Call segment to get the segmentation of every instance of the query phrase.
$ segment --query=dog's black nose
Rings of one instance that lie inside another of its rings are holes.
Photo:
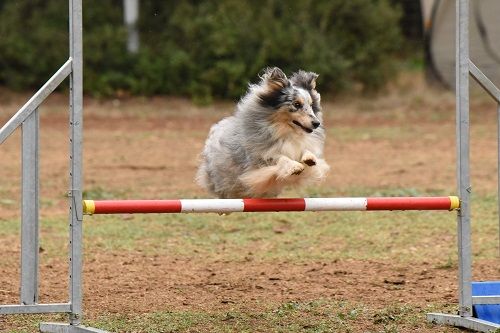
[[[316,121],[314,121],[313,120],[312,125],[314,128],[318,128],[320,126],[320,122]]]

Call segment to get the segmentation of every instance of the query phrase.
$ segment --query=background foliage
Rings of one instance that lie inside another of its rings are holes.
[[[239,96],[246,88],[248,81],[256,81],[256,76],[264,66],[281,66],[287,73],[302,68],[320,73],[322,91],[334,92],[355,86],[370,90],[379,88],[395,73],[394,59],[401,47],[402,39],[399,25],[400,9],[385,0],[294,0],[288,1],[266,0],[247,1],[233,0],[204,1],[190,0],[141,0],[140,19],[141,48],[138,54],[132,55],[126,52],[126,30],[123,24],[122,0],[84,0],[84,17],[85,91],[94,95],[111,95],[122,92],[137,94],[165,94],[186,95],[206,101],[213,97],[232,98]],[[0,4],[0,84],[15,89],[37,88],[66,60],[68,50],[67,33],[67,0],[2,0]]]

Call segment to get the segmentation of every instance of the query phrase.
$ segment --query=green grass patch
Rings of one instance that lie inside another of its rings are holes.
[[[427,329],[434,327],[425,321],[425,313],[433,311],[442,311],[453,312],[453,308],[440,305],[432,305],[425,307],[413,306],[402,303],[395,303],[381,308],[366,304],[331,300],[319,299],[305,302],[291,301],[279,304],[272,304],[263,309],[249,310],[232,309],[216,311],[162,311],[138,315],[130,314],[105,314],[95,319],[83,321],[85,325],[96,327],[112,332],[131,333],[139,332],[144,333],[164,333],[197,332],[224,333],[228,332],[251,333],[255,332],[286,333],[304,332],[309,333],[356,332],[379,333],[404,332],[415,330]],[[26,333],[37,332],[37,323],[41,321],[47,321],[48,316],[13,316],[8,319],[10,325],[17,325],[15,329],[6,331],[10,333]],[[64,316],[50,316],[51,321],[65,321]],[[452,328],[443,328],[442,332],[452,332]]]
[[[39,322],[67,322],[67,315],[60,314],[52,315],[46,315],[30,314],[28,315],[13,315],[5,316],[5,321],[0,321],[0,326],[2,332],[9,333],[39,333]],[[3,323],[9,329],[4,329],[2,326]]]
[[[140,215],[95,215],[84,219],[85,250],[88,255],[104,251],[141,251],[147,254],[165,254],[190,257],[223,258],[230,260],[240,260],[248,254],[260,260],[287,260],[298,261],[346,258],[361,259],[387,259],[401,261],[415,260],[422,261],[435,260],[438,266],[454,267],[457,259],[456,250],[456,216],[455,212],[437,211],[393,212],[384,211],[379,212],[301,212],[261,213],[235,213],[223,216],[216,214],[162,214]],[[472,230],[473,236],[473,256],[480,259],[496,257],[498,227],[496,200],[493,196],[476,197],[473,202]],[[56,218],[42,218],[40,222],[41,244],[47,257],[66,256],[68,229],[67,216]],[[20,229],[19,219],[1,220],[0,236],[19,235]],[[387,189],[372,193],[365,189],[364,193],[370,195],[430,195],[413,189]],[[106,197],[98,188],[95,196]]]
[[[456,261],[456,213],[443,211],[387,212],[329,212],[235,213],[224,216],[213,214],[198,214],[94,216],[86,219],[86,237],[95,247],[113,251],[138,249],[149,254],[164,253],[193,257],[224,257],[230,260],[237,260],[249,253],[256,258],[267,260],[281,259],[302,261],[307,260],[346,258],[362,259],[421,260],[438,260],[444,266]],[[473,237],[475,258],[494,258],[496,245],[496,201],[492,198],[485,197],[474,202]],[[396,189],[384,191],[381,195],[421,195],[417,191]]]

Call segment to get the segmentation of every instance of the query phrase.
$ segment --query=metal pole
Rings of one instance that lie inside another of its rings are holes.
[[[469,40],[468,32],[469,16],[469,0],[456,0],[457,9],[456,34],[457,52],[456,57],[457,61],[456,66],[456,104],[457,148],[457,185],[461,202],[457,220],[458,228],[459,276],[459,313],[461,317],[472,317],[472,311],[471,277],[472,275],[470,219],[470,199],[471,189],[470,185],[469,150]]]
[[[499,229],[499,234],[498,232],[499,240],[499,257],[500,255],[500,103],[498,103],[497,106],[497,159],[497,193],[498,207]]]
[[[39,166],[38,162],[39,144],[39,114],[37,108],[26,119],[22,124],[22,202],[21,237],[21,272],[20,295],[21,304],[32,305],[38,302],[38,261],[39,239]]]
[[[134,54],[138,52],[139,48],[139,32],[137,27],[137,23],[139,15],[139,0],[123,0],[124,12],[124,20],[127,30],[128,35],[127,44],[127,48],[128,52]]]
[[[80,325],[82,314],[82,222],[83,218],[82,205],[82,132],[83,84],[82,31],[82,0],[70,0],[69,12],[70,18],[70,56],[72,60],[72,72],[70,76],[70,171],[70,187],[69,191],[70,205],[69,227],[70,231],[70,252],[69,256],[70,266],[70,280],[69,289],[71,308],[70,321],[71,325]]]

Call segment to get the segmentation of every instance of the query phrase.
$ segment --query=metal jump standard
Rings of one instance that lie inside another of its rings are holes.
[[[0,305],[0,314],[65,313],[69,315],[69,323],[40,323],[40,331],[49,333],[107,333],[103,330],[82,326],[82,226],[84,214],[145,213],[255,212],[274,211],[428,210],[457,210],[459,266],[459,315],[428,314],[428,320],[435,323],[447,324],[487,332],[500,328],[500,324],[475,315],[474,307],[500,304],[500,287],[493,294],[473,296],[470,224],[469,137],[469,74],[497,101],[500,127],[500,92],[493,84],[469,59],[468,34],[469,0],[456,0],[457,9],[456,48],[456,95],[457,185],[459,197],[349,198],[240,199],[210,199],[82,201],[82,123],[83,119],[82,64],[82,0],[69,0],[69,37],[70,51],[69,58],[55,74],[40,89],[0,130],[0,145],[20,126],[22,130],[22,193],[20,304]],[[38,217],[39,187],[38,170],[38,146],[39,124],[38,108],[45,99],[68,76],[70,81],[69,118],[70,134],[69,209],[69,300],[65,303],[38,304],[38,244],[39,230]],[[500,148],[500,135],[498,142]]]

